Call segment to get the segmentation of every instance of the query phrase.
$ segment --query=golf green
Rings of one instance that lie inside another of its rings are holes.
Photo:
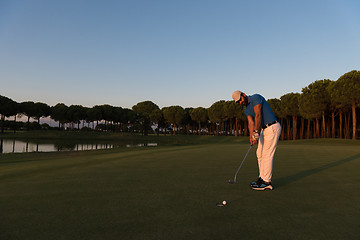
[[[248,149],[249,145],[242,142],[214,143],[186,146],[176,146],[122,150],[118,149],[93,151],[52,153],[7,154],[0,156],[0,239],[198,239],[360,239],[360,190],[358,184],[360,180],[360,143],[356,141],[338,140],[311,140],[280,142],[274,159],[273,191],[253,191],[248,184],[258,177],[255,148],[251,149],[238,175],[236,184],[229,184]],[[227,200],[227,206],[217,208],[216,203]]]

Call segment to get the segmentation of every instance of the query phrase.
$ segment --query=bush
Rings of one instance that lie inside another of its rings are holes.
[[[47,130],[51,129],[50,125],[46,123],[42,123],[44,124],[41,124],[41,129],[43,130]]]

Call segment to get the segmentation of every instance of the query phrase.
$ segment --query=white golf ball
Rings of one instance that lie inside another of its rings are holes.
[[[228,204],[227,203],[225,200],[221,203],[224,205]]]

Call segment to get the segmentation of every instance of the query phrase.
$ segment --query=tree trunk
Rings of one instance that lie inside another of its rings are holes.
[[[308,119],[307,130],[306,139],[310,139],[311,131],[311,121],[312,120]]]
[[[17,129],[16,128],[16,123],[17,115],[15,115],[14,118],[14,128],[13,129],[15,134]]]
[[[326,134],[325,123],[325,113],[323,110],[322,115],[322,134],[321,132],[322,138],[325,138]]]
[[[346,113],[348,114],[345,114],[345,123],[346,127],[345,132],[345,138],[349,139],[350,137],[350,113]]]
[[[320,136],[320,127],[319,118],[316,118],[316,137],[319,138]]]
[[[285,133],[284,120],[282,117],[280,121],[281,123],[280,122],[281,126],[281,140],[284,140],[285,138]]]
[[[244,135],[243,126],[241,119],[239,121],[239,128],[238,130],[239,132],[238,131],[239,135]]]
[[[246,121],[244,121],[244,136],[248,136],[248,122]]]
[[[228,134],[227,125],[227,121],[224,121],[223,124],[223,131],[225,134],[226,137]]]
[[[313,123],[313,138],[316,138],[316,120],[314,120]]]
[[[347,135],[348,137],[346,138],[350,139],[351,137],[351,114],[349,111],[347,119],[347,131],[348,131]]]
[[[331,131],[330,127],[331,123],[331,119],[328,119],[327,122],[326,132],[326,136],[327,138],[331,138]]]
[[[304,130],[305,126],[303,125],[305,125],[305,121],[303,117],[301,117],[301,121],[300,134],[300,139],[303,139],[304,137]]]
[[[357,139],[356,118],[356,109],[355,100],[353,100],[352,103],[352,114],[353,130],[352,139],[355,140]]]
[[[332,138],[333,138],[337,137],[335,135],[335,113],[333,110],[332,115]]]
[[[290,138],[290,134],[291,126],[290,128],[291,121],[288,117],[287,119],[287,140],[288,140],[292,139]]]
[[[198,133],[200,137],[201,134],[201,122],[199,120],[199,128]]]
[[[28,117],[27,124],[27,130],[29,130],[29,129],[30,125],[29,127],[30,123],[30,117]]]
[[[5,116],[3,115],[1,115],[1,133],[4,133],[4,126]]]
[[[296,140],[297,136],[297,116],[293,116],[293,140]]]
[[[238,128],[239,130],[238,124],[238,120],[236,117],[235,128],[235,136],[238,136]]]
[[[342,115],[343,117],[341,110],[340,112],[339,116],[340,115],[339,130],[339,138],[342,139],[343,137],[343,125],[342,121],[343,123]]]

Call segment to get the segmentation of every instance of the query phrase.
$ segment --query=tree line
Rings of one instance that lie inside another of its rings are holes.
[[[131,109],[108,105],[97,105],[90,108],[79,105],[68,106],[62,103],[50,106],[45,103],[28,101],[19,103],[7,97],[0,95],[1,133],[4,132],[5,118],[15,116],[14,120],[16,124],[18,114],[27,116],[27,123],[30,124],[30,118],[36,119],[40,125],[40,118],[49,117],[59,123],[58,128],[63,130],[65,125],[72,129],[88,128],[103,131],[134,132],[142,132],[145,136],[156,127],[155,132],[161,134],[235,135],[249,135],[247,128],[247,119],[243,111],[243,107],[231,101],[221,100],[213,104],[208,108],[199,107],[195,108],[184,108],[180,106],[171,106],[160,109],[155,103],[148,101],[137,103]],[[267,100],[281,124],[282,128],[281,138],[290,140],[316,138],[348,138],[357,139],[358,133],[357,125],[360,103],[360,71],[353,70],[343,75],[336,81],[325,79],[316,81],[303,88],[301,93],[289,93],[277,98]]]

